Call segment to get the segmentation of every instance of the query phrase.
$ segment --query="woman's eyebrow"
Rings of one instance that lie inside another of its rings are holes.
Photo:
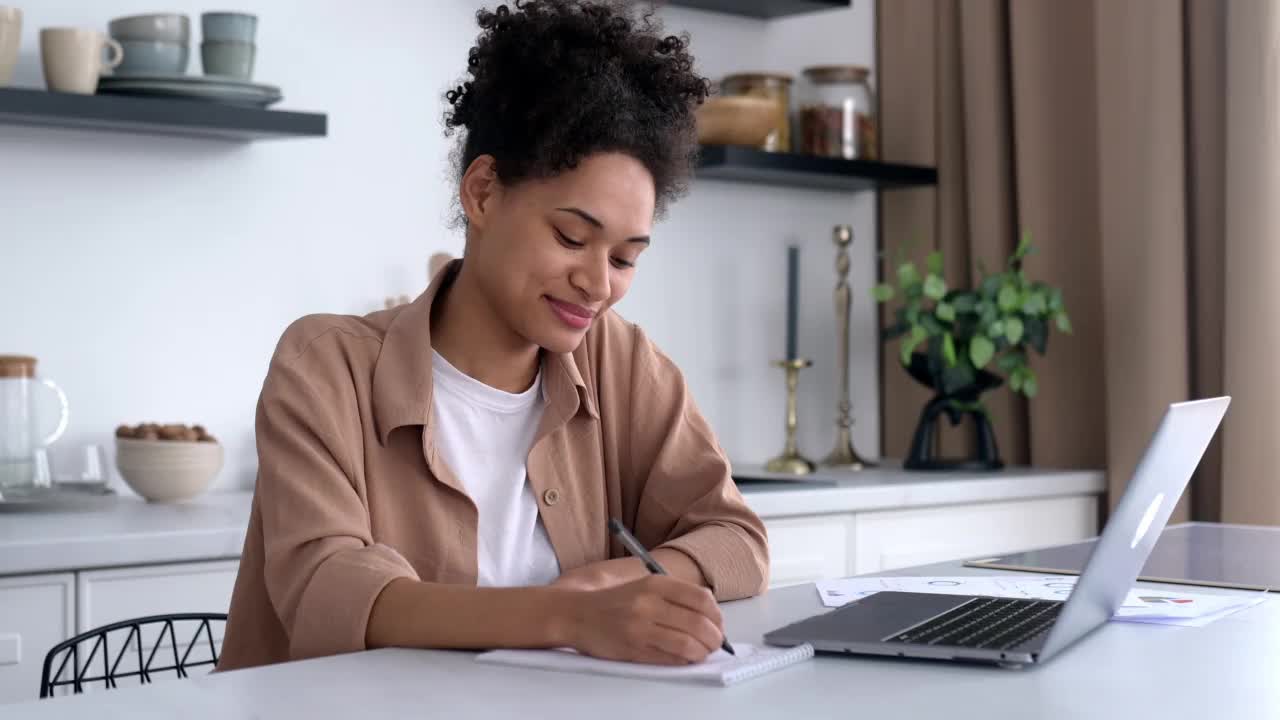
[[[569,213],[579,217],[593,226],[598,229],[604,229],[603,223],[591,214],[579,208],[573,207],[556,208],[557,211]],[[650,236],[638,236],[627,239],[627,242],[641,243],[646,245],[650,244]]]
[[[589,213],[579,208],[573,207],[564,207],[555,209],[558,211],[574,214],[584,220],[598,229],[604,229],[603,223]]]

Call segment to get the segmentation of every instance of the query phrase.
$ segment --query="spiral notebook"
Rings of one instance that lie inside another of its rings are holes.
[[[814,648],[807,644],[786,648],[767,647],[735,642],[733,646],[737,656],[718,650],[701,663],[685,666],[671,667],[598,659],[582,655],[570,650],[497,650],[477,655],[477,662],[559,671],[576,672],[655,680],[662,680],[728,686],[758,677],[812,658],[814,654]]]

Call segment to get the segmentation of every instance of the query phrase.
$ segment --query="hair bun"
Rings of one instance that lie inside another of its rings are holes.
[[[708,96],[710,84],[694,71],[686,37],[661,34],[661,25],[652,11],[638,15],[627,0],[516,0],[514,10],[506,4],[476,12],[480,34],[467,56],[467,77],[443,93],[449,107],[444,116],[446,132],[467,128],[459,157],[461,173],[480,154],[494,155],[502,182],[553,175],[577,165],[587,155],[600,152],[626,152],[645,164],[654,178],[659,208],[683,191],[697,148],[693,110]]]

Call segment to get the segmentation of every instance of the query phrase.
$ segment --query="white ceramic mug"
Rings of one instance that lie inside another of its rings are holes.
[[[50,90],[77,94],[95,94],[102,70],[117,67],[123,59],[123,50],[118,42],[95,30],[71,28],[46,28],[41,30],[40,37],[43,68],[47,86]],[[103,55],[104,48],[111,49],[111,57],[104,62]]]
[[[22,18],[22,11],[12,7],[0,6],[0,87],[6,86],[10,83],[17,60],[21,36]]]

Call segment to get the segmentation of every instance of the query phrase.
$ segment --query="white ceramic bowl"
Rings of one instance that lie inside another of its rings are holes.
[[[123,53],[123,61],[112,71],[115,76],[126,76],[185,75],[189,60],[189,48],[182,44],[154,41],[119,40]]]
[[[192,442],[157,440],[140,440],[117,437],[116,467],[128,486],[138,494],[152,502],[176,502],[192,498],[205,491],[221,469],[223,462],[223,447],[215,442]]]

